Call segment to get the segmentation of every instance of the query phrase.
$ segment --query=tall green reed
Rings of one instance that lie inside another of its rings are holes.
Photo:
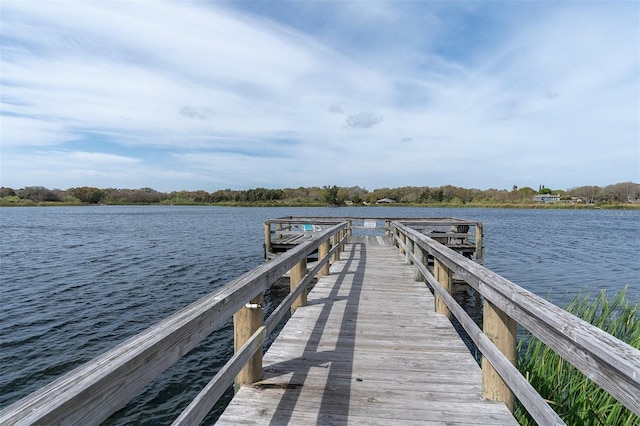
[[[519,340],[518,347],[519,358],[518,363],[520,371],[558,414],[569,425],[611,425],[636,426],[640,425],[640,418],[616,400],[574,367],[536,338],[528,334]],[[595,298],[580,293],[573,298],[564,309],[570,313],[598,327],[635,348],[640,349],[640,304],[637,299],[633,301],[626,298],[627,286],[618,294],[610,299],[604,290],[600,291]],[[536,424],[518,402],[514,414],[521,425],[532,425]]]

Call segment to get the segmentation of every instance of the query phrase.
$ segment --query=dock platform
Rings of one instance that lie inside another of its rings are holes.
[[[330,274],[321,278],[308,295],[308,305],[297,309],[263,358],[263,381],[242,386],[216,424],[221,425],[262,424],[305,424],[336,425],[357,424],[378,425],[401,424],[462,424],[513,425],[517,423],[505,404],[484,399],[481,392],[481,369],[445,315],[434,313],[434,298],[425,283],[414,281],[413,269],[385,237],[353,237],[340,259],[331,266]]]
[[[285,218],[264,221],[265,257],[271,259],[21,399],[0,410],[0,425],[60,424],[99,425],[136,398],[144,388],[213,333],[226,333],[230,318],[233,322],[233,354],[186,407],[176,407],[174,426],[193,426],[201,423],[231,387],[238,390],[216,425],[431,425],[515,425],[516,402],[537,424],[560,426],[566,423],[517,366],[517,326],[529,332],[615,399],[610,410],[623,410],[640,417],[640,350],[556,306],[483,266],[484,253],[482,223],[451,218]],[[481,327],[453,297],[455,280],[464,282],[482,304]],[[290,292],[273,310],[263,310],[265,293],[285,276],[289,278]],[[480,367],[450,321],[455,318],[482,357]],[[297,233],[305,237],[279,253],[272,248]],[[283,327],[265,354],[263,345]]]

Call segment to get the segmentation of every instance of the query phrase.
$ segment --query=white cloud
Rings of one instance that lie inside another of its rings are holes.
[[[593,182],[593,170],[598,170],[597,184],[637,179],[639,134],[638,17],[633,5],[619,3],[542,5],[524,3],[486,9],[472,4],[450,4],[379,2],[366,7],[360,2],[340,2],[327,5],[283,3],[259,16],[248,3],[140,2],[10,2],[2,2],[2,54],[1,130],[3,184],[78,186],[91,177],[95,186],[116,186],[112,181],[133,182],[163,190],[198,188],[325,185],[327,167],[333,167],[342,185],[385,186],[452,184],[483,187],[506,187],[536,184],[512,181],[514,176],[544,177],[550,185],[568,187]],[[380,163],[400,165],[382,176],[376,169]],[[81,151],[87,166],[76,166]]]

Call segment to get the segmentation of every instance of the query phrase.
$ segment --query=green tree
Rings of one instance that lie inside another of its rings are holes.
[[[4,187],[0,187],[0,198],[2,198],[12,196],[16,196],[16,195],[15,191],[11,188]]]
[[[58,195],[53,191],[44,187],[40,186],[34,186],[30,187],[26,187],[18,191],[17,194],[21,199],[27,199],[31,200],[35,202],[52,201],[60,201]]]
[[[85,187],[72,188],[67,191],[74,197],[84,203],[96,204],[100,202],[106,194],[103,190],[93,187],[89,187],[85,186]]]
[[[339,188],[335,185],[331,186],[323,186],[322,200],[328,205],[335,206],[339,205],[338,200],[338,194]]]

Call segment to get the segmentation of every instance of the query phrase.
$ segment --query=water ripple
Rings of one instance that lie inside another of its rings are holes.
[[[0,299],[4,303],[0,320],[0,408],[5,406],[145,329],[262,263],[262,223],[266,219],[288,215],[309,216],[357,215],[375,217],[391,215],[406,217],[455,217],[483,221],[485,232],[486,266],[543,297],[550,292],[554,301],[585,288],[618,290],[629,283],[631,294],[640,295],[640,263],[636,260],[640,247],[640,212],[566,211],[466,209],[370,208],[304,209],[168,207],[0,208],[0,260]],[[146,388],[130,404],[108,420],[107,424],[170,423],[232,354],[232,326],[230,321]],[[273,300],[284,297],[287,285],[273,287],[266,294],[267,312],[273,309]],[[479,307],[479,301],[471,293],[459,295],[471,306]],[[207,419],[210,423],[224,406],[224,400]],[[223,399],[232,397],[229,391]]]

